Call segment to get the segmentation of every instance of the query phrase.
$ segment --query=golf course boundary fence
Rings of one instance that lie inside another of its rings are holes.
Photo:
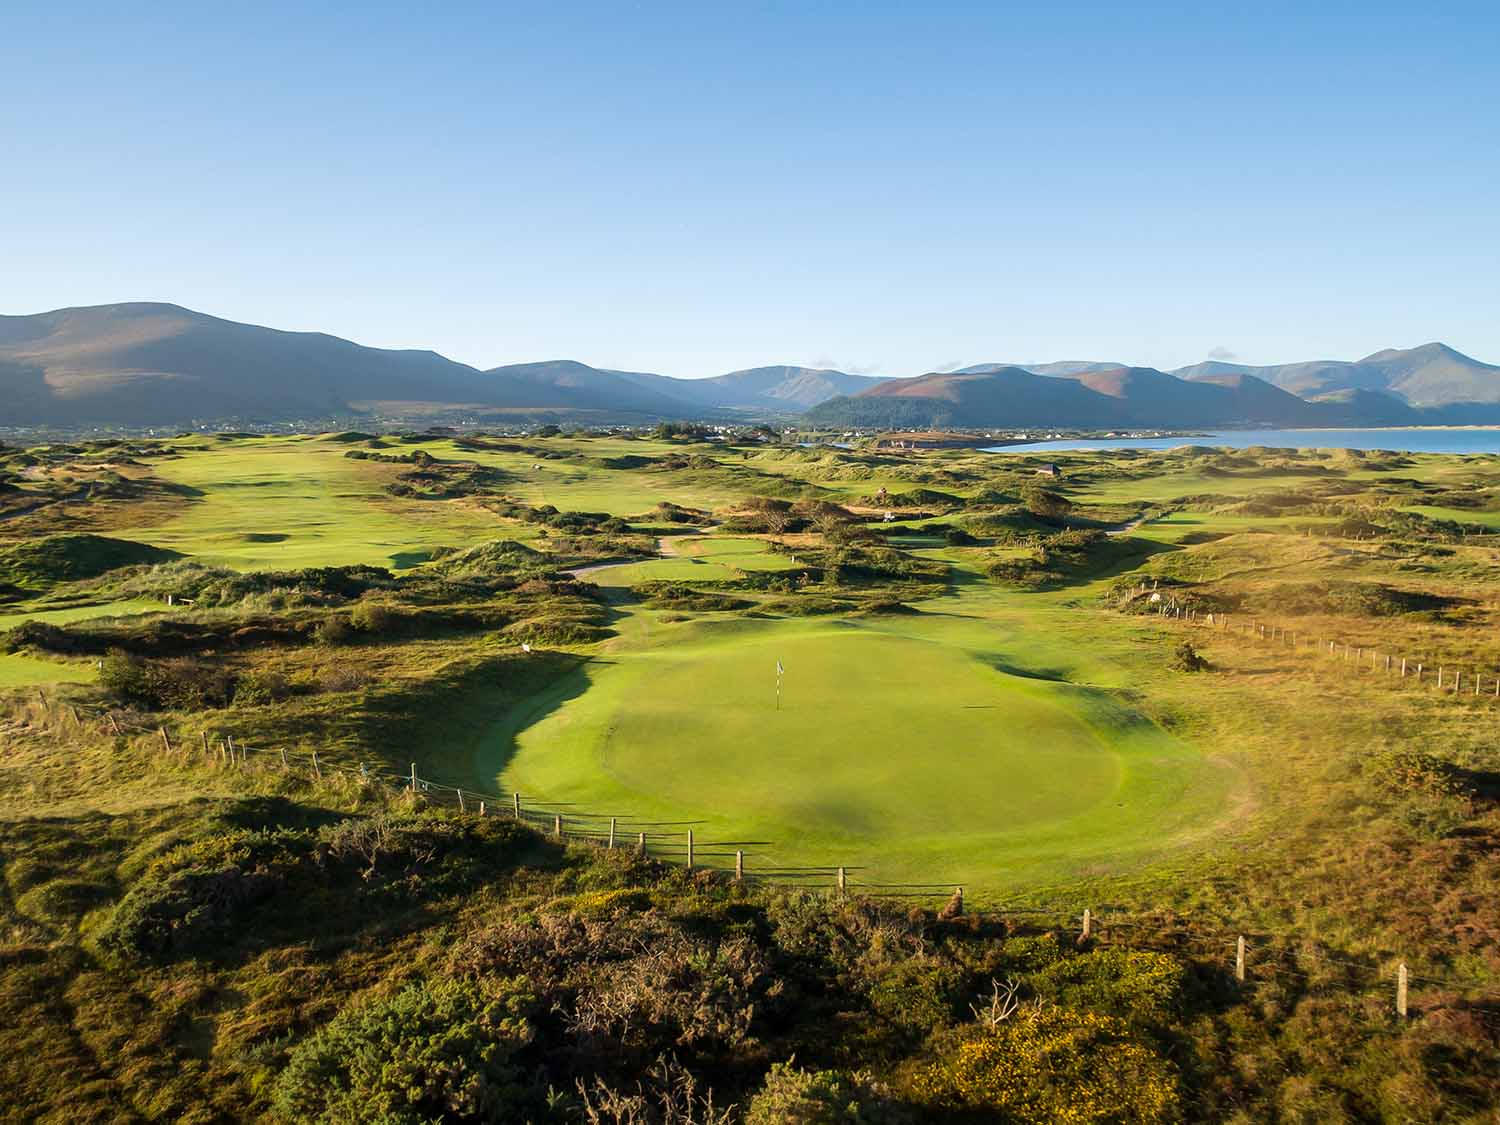
[[[705,871],[745,884],[822,891],[839,899],[947,900],[937,916],[950,919],[964,914],[964,883],[951,881],[936,883],[883,883],[864,878],[862,866],[797,866],[772,864],[767,841],[696,839],[701,821],[649,819],[583,810],[574,805],[487,793],[422,777],[413,764],[405,774],[365,763],[351,764],[320,757],[318,753],[252,747],[230,735],[173,738],[165,726],[143,722],[128,712],[48,701],[40,687],[35,691],[45,722],[58,717],[79,727],[89,721],[120,738],[129,733],[158,740],[163,756],[197,758],[222,768],[300,772],[313,782],[375,787],[465,816],[509,818],[529,826],[562,844],[577,843],[608,849],[630,849],[657,861]],[[1440,1007],[1459,1010],[1500,1034],[1500,983],[1431,970],[1412,971],[1403,954],[1391,953],[1351,956],[1331,951],[1312,939],[1253,932],[1213,932],[1172,911],[1145,912],[1102,904],[1076,912],[1063,908],[1028,908],[986,904],[983,913],[1016,929],[1072,935],[1078,943],[1168,952],[1220,965],[1239,988],[1294,980],[1307,989],[1363,994],[1376,1010],[1404,1018],[1422,1007],[1410,998],[1419,989]],[[0,736],[37,726],[24,718],[0,724]]]
[[[1437,691],[1457,699],[1474,699],[1500,703],[1500,675],[1451,660],[1419,660],[1376,646],[1354,646],[1341,639],[1314,632],[1291,630],[1281,625],[1254,619],[1243,620],[1228,614],[1203,611],[1164,599],[1152,604],[1157,617],[1169,622],[1233,636],[1242,636],[1297,653],[1328,656],[1346,667],[1351,678],[1365,672],[1386,678],[1399,684],[1408,681],[1418,687],[1431,686]],[[1162,592],[1138,588],[1137,594]]]

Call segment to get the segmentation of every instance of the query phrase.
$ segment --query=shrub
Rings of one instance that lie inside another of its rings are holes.
[[[99,681],[104,690],[119,701],[156,710],[166,709],[192,711],[227,706],[237,692],[233,673],[187,658],[158,661],[145,660],[114,650],[101,661]]]
[[[216,871],[184,870],[162,880],[148,879],[130,890],[120,902],[98,940],[102,951],[126,960],[151,959],[206,948],[212,940],[230,933],[253,907],[271,896],[282,885],[278,877],[260,872],[247,872],[231,865]]]
[[[1049,1125],[1054,1122],[1151,1123],[1175,1121],[1179,1116],[1179,1097],[1174,1067],[1131,1033],[1124,1022],[1100,1014],[1053,1007],[1026,1009],[994,1029],[972,1028],[937,1046],[937,1059],[916,1071],[911,1082],[912,1097],[937,1111],[981,1111],[1008,1122]]]
[[[879,975],[870,986],[868,995],[872,1009],[891,1025],[913,1035],[924,1037],[935,1029],[951,1022],[959,1007],[958,1002],[964,982],[964,974],[950,962],[918,957],[896,962]]]
[[[259,670],[240,677],[235,685],[233,699],[236,704],[263,705],[282,701],[292,694],[291,686],[285,675],[273,670]]]
[[[1102,949],[1090,953],[1061,959],[1027,981],[1038,994],[1064,1005],[1122,1017],[1161,1020],[1168,1018],[1182,1006],[1185,971],[1180,962],[1165,953],[1118,949]]]
[[[346,693],[360,690],[368,684],[370,678],[367,672],[362,669],[345,665],[326,667],[319,676],[319,685],[324,691],[332,693]]]
[[[388,634],[396,628],[401,619],[401,615],[389,606],[380,603],[362,602],[353,607],[350,614],[349,622],[352,628],[361,633],[376,635]]]
[[[891,1125],[910,1120],[909,1116],[874,1089],[864,1074],[847,1075],[832,1071],[806,1071],[788,1062],[773,1065],[767,1075],[762,1088],[751,1100],[744,1118],[745,1125]]]
[[[1195,672],[1206,670],[1209,666],[1209,662],[1196,651],[1191,643],[1183,640],[1176,648],[1169,666],[1176,671]]]
[[[1400,749],[1385,752],[1366,760],[1363,766],[1364,772],[1381,788],[1394,793],[1442,797],[1461,794],[1465,791],[1459,773],[1453,765],[1427,752],[1413,749]]]
[[[337,615],[329,615],[316,628],[313,635],[316,642],[324,645],[335,646],[346,644],[353,639],[354,631],[348,618]]]
[[[536,1003],[524,978],[472,981],[440,980],[415,982],[394,996],[345,1008],[326,1026],[296,1046],[275,1085],[273,1105],[288,1120],[311,1121],[415,1123],[458,1118],[510,1120],[522,1095],[514,1055],[532,1041],[533,1029],[528,1018]]]

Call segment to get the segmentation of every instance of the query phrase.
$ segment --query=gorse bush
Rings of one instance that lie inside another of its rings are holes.
[[[297,1046],[275,1085],[274,1106],[287,1120],[331,1122],[375,1121],[403,1125],[458,1119],[509,1120],[524,1097],[515,1056],[532,1041],[534,1030],[529,1018],[537,1003],[524,979],[493,978],[476,981],[446,979],[414,982],[390,998],[354,1004]]]
[[[1170,1019],[1182,1006],[1186,975],[1184,966],[1173,957],[1158,952],[1117,949],[1099,949],[1088,954],[1061,959],[1026,980],[1037,995],[1065,1006],[1113,1015],[1124,1019],[1161,1022]]]
[[[873,1086],[864,1074],[801,1070],[789,1062],[772,1065],[761,1090],[750,1100],[744,1118],[745,1125],[915,1125],[916,1117],[910,1110],[892,1101]]]
[[[236,678],[231,671],[189,658],[179,658],[162,661],[146,660],[116,651],[107,655],[100,664],[99,684],[108,694],[120,702],[158,710],[196,711],[227,706],[236,695]]]
[[[1053,1125],[1060,1122],[1153,1125],[1181,1119],[1176,1070],[1145,1041],[1135,1037],[1125,1022],[1098,1013],[1046,1006],[1024,1008],[995,1028],[971,1028],[935,1045],[935,1060],[915,1070],[908,1092],[913,1099],[937,1112],[981,1111],[997,1120],[1025,1125]]]
[[[1209,662],[1197,652],[1194,646],[1189,641],[1183,641],[1177,645],[1170,662],[1170,667],[1177,671],[1194,672],[1206,670],[1209,666]]]

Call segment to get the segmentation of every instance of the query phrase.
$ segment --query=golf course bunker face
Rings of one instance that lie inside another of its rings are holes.
[[[588,668],[588,684],[517,733],[502,783],[509,789],[603,813],[699,825],[699,840],[767,840],[763,854],[781,863],[862,864],[886,878],[962,877],[977,888],[1056,880],[1127,865],[1170,848],[1184,834],[1204,831],[1221,813],[1226,779],[1195,751],[1103,693],[1066,682],[1009,674],[919,619],[899,622],[737,621],[657,631]],[[776,661],[785,667],[780,709],[776,697]]]

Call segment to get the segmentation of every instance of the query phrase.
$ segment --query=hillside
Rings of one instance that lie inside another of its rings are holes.
[[[281,331],[224,320],[168,304],[136,303],[61,310],[37,315],[0,317],[0,415],[11,425],[181,425],[199,419],[288,420],[354,412],[377,402],[499,404],[481,373],[429,351],[396,351],[368,348],[329,335]]]
[[[290,332],[221,319],[171,304],[124,303],[0,318],[0,422],[19,427],[262,425],[415,420],[645,422],[666,419],[771,419],[807,414],[813,424],[864,426],[1142,426],[1478,424],[1500,420],[1500,367],[1484,364],[1441,344],[1378,352],[1357,361],[1327,361],[1258,367],[1210,361],[1170,373],[1108,362],[1072,361],[1026,365],[987,363],[911,379],[888,379],[792,365],[768,365],[695,380],[597,367],[567,359],[507,365],[482,371],[431,351],[376,349],[322,333]]]
[[[511,365],[481,371],[429,351],[398,351],[368,347],[321,333],[289,332],[229,321],[170,304],[127,303],[0,318],[0,420],[15,426],[163,426],[234,421],[250,424],[325,420],[365,414],[406,419],[456,413],[546,419],[576,416],[601,421],[635,421],[749,413],[761,416],[793,414],[836,395],[855,393],[877,380],[836,371],[784,366],[759,368],[702,379],[679,379],[656,374],[602,369],[567,359]]]
[[[1340,392],[1363,391],[1392,395],[1415,407],[1432,407],[1466,403],[1500,403],[1500,367],[1483,363],[1440,343],[1430,343],[1412,349],[1385,349],[1355,361],[1326,360],[1260,367],[1211,361],[1173,371],[1176,376],[1193,380],[1228,374],[1252,375],[1305,398]]]
[[[1195,380],[1184,380],[1154,369],[1087,365],[1088,369],[1066,376],[1039,375],[1017,367],[935,374],[879,385],[857,396],[836,399],[810,410],[806,417],[811,424],[834,426],[903,426],[968,427],[1061,425],[1094,428],[1145,426],[1182,428],[1257,424],[1283,426],[1386,424],[1409,418],[1413,412],[1395,400],[1376,395],[1343,401],[1309,402],[1253,376],[1234,373],[1206,375]]]

